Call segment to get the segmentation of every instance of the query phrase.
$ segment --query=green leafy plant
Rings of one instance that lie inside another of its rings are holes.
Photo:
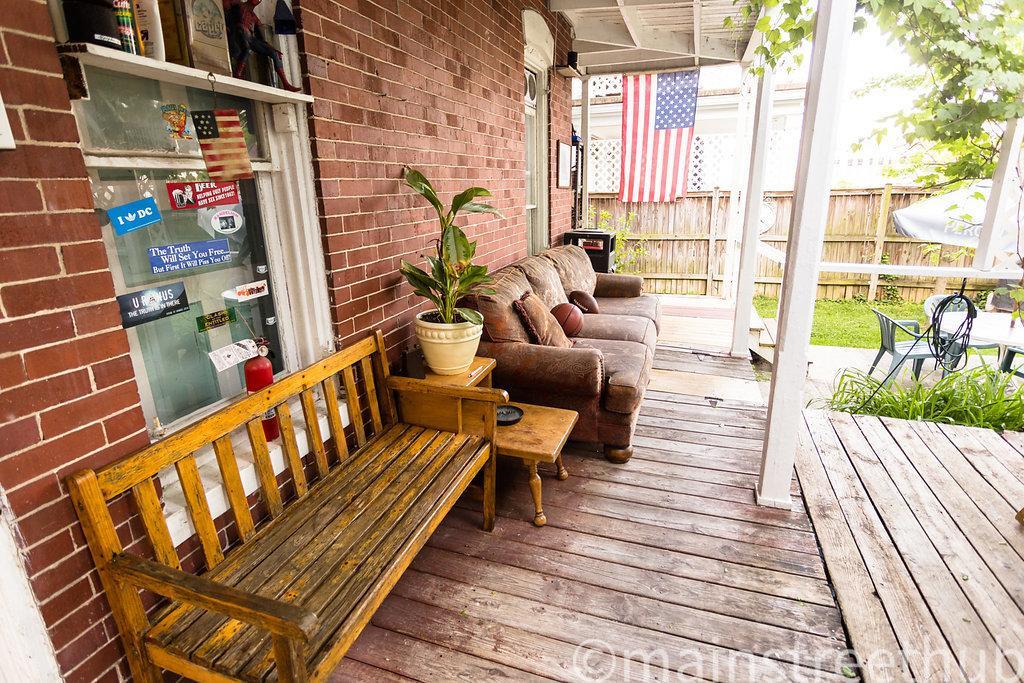
[[[897,276],[890,274],[881,274],[878,279],[882,284],[882,295],[881,300],[888,303],[898,303],[902,301],[902,297],[899,288],[896,284],[898,280]],[[880,264],[887,264],[891,263],[891,259],[888,253],[882,253],[880,259]]]
[[[914,106],[895,115],[885,128],[897,128],[915,151],[904,159],[917,173],[919,183],[931,186],[951,185],[992,177],[1004,122],[1024,115],[1024,8],[1018,0],[913,0],[863,0],[858,3],[857,26],[863,26],[871,15],[885,37],[904,50],[919,71],[876,82],[879,87],[911,87],[916,95]],[[812,0],[736,0],[746,20],[756,20],[755,27],[765,38],[756,50],[755,71],[782,68],[798,59],[801,46],[812,37],[814,13]]]
[[[589,223],[596,229],[614,233],[616,242],[615,262],[617,271],[623,273],[639,274],[642,260],[647,254],[647,244],[646,240],[634,233],[633,228],[636,223],[637,217],[636,213],[632,211],[620,215],[616,220],[610,211],[606,210],[597,211],[592,205],[589,212]]]
[[[1010,373],[1005,373],[988,364],[952,373],[929,386],[925,382],[914,380],[905,385],[893,382],[887,386],[881,386],[882,379],[871,376],[858,369],[846,369],[838,375],[834,395],[826,404],[828,408],[838,411],[905,419],[913,419],[1002,430],[1018,431],[1024,428],[1024,387],[1018,386]]]
[[[434,188],[422,173],[407,167],[404,171],[404,179],[407,185],[424,197],[436,210],[441,228],[440,236],[435,242],[436,255],[426,257],[430,272],[425,271],[403,259],[399,270],[413,287],[416,294],[430,300],[436,308],[435,322],[450,324],[462,322],[482,324],[483,319],[478,311],[457,306],[458,302],[473,289],[491,281],[487,266],[471,264],[478,244],[468,240],[464,232],[454,223],[459,212],[501,214],[491,205],[475,201],[479,197],[486,197],[492,194],[482,187],[470,187],[454,197],[449,208],[445,207]],[[479,289],[479,293],[494,293],[489,289]]]

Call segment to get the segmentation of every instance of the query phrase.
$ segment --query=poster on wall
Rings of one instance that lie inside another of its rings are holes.
[[[152,273],[158,274],[214,265],[232,261],[227,239],[213,240],[181,243],[168,245],[154,246],[148,249],[150,264]]]
[[[157,320],[189,310],[189,305],[185,289],[184,282],[179,281],[175,283],[124,294],[116,297],[120,311],[123,328],[127,328]]]
[[[107,210],[107,215],[116,235],[123,235],[148,226],[163,220],[154,197],[145,197],[145,198],[115,207]]]
[[[167,182],[166,187],[172,210],[194,209],[227,204],[235,204],[240,203],[238,185],[236,181],[218,182],[207,181],[209,182]]]

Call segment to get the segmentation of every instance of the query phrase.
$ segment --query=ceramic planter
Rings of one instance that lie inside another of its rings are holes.
[[[482,325],[465,322],[452,324],[436,323],[422,320],[422,316],[434,313],[429,311],[417,315],[415,322],[415,331],[427,363],[433,372],[440,375],[454,375],[466,371],[470,366],[475,356],[482,333]]]

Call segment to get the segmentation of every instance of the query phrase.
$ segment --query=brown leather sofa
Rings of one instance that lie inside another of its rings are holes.
[[[571,439],[602,444],[607,460],[622,463],[632,456],[632,437],[654,357],[660,316],[659,299],[642,293],[642,278],[637,276],[595,273],[584,250],[568,244],[527,258],[492,273],[494,294],[472,295],[465,304],[477,308],[484,315],[484,331],[479,354],[497,359],[493,384],[508,391],[513,400],[576,410],[580,416]],[[593,295],[601,312],[585,315],[583,327],[571,349],[533,344],[511,303],[530,290],[536,294],[550,307],[568,301],[568,295],[577,290]]]

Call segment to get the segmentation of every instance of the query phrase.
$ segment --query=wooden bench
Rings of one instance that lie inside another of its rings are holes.
[[[484,388],[439,387],[411,379],[389,376],[381,333],[372,336],[225,408],[191,426],[98,471],[81,471],[69,478],[70,491],[123,641],[134,678],[141,683],[160,683],[163,668],[199,681],[323,680],[331,673],[442,518],[482,469],[484,486],[483,527],[490,531],[494,522],[495,450],[495,406],[509,399],[503,390]],[[185,572],[164,518],[154,478],[172,464],[176,469],[206,565],[201,575]],[[212,443],[232,515],[234,541],[225,549],[212,518],[194,452]],[[155,560],[125,551],[110,510],[126,493],[134,503]],[[247,432],[266,516],[257,520],[245,495],[231,439],[232,431]],[[284,501],[260,421],[265,412],[277,408],[291,498]],[[298,397],[312,458],[301,459],[289,400]],[[350,453],[339,406],[337,379],[343,384],[355,447]],[[325,404],[332,448],[326,448],[321,434],[315,390]],[[408,405],[430,405],[431,409],[400,419],[393,391]],[[170,599],[147,612],[140,590]]]

